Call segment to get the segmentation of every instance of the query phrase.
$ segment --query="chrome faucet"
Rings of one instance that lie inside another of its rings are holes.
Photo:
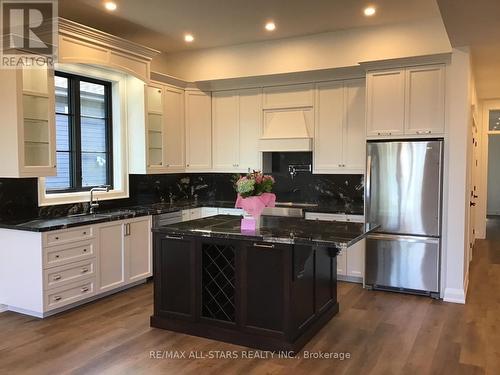
[[[89,210],[90,214],[94,214],[96,209],[99,207],[98,199],[96,197],[95,203],[93,196],[94,192],[99,192],[97,191],[104,192],[109,192],[110,185],[105,185],[103,186],[91,188],[90,193],[90,200],[89,205],[90,209]]]

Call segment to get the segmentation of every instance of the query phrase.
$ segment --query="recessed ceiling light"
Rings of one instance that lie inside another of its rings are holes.
[[[184,36],[184,40],[189,43],[193,42],[194,40],[194,36],[191,34],[187,34]]]
[[[104,3],[105,8],[110,11],[113,11],[117,9],[117,7],[116,3],[111,1],[108,1]]]
[[[372,6],[371,6],[364,8],[364,12],[365,16],[372,16],[376,13],[376,9]]]
[[[275,23],[273,22],[267,22],[265,26],[265,29],[268,31],[274,31],[276,27]]]

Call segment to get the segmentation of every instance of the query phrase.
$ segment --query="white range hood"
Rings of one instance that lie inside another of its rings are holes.
[[[278,151],[283,152],[308,151],[312,151],[312,133],[313,111],[311,107],[306,108],[267,110],[264,111],[264,121],[263,134],[259,142],[259,151],[272,152]]]

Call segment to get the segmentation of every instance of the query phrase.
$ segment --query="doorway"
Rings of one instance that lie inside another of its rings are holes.
[[[498,109],[489,109],[487,116],[487,138],[488,146],[487,161],[487,188],[486,211],[486,239],[500,239],[500,108]]]

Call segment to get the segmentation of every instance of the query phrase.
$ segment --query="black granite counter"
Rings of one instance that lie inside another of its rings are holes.
[[[260,229],[256,231],[242,231],[240,227],[241,217],[218,215],[216,216],[169,225],[154,229],[153,232],[181,236],[196,236],[229,239],[245,240],[274,243],[318,245],[339,248],[345,248],[364,238],[368,233],[378,228],[378,225],[347,222],[330,222],[306,220],[302,218],[281,217],[273,216],[262,216]]]
[[[74,215],[58,217],[48,217],[28,219],[0,221],[0,228],[39,232],[55,230],[110,221],[121,220],[136,217],[174,212],[189,209],[203,207],[234,208],[234,201],[186,201],[177,201],[170,203],[166,202],[162,202],[150,204],[138,205],[100,212],[93,215],[78,214]],[[328,205],[321,204],[316,206],[306,207],[298,206],[305,212],[314,212],[338,214],[356,214],[363,215],[363,207],[349,212],[342,210],[334,204]]]

